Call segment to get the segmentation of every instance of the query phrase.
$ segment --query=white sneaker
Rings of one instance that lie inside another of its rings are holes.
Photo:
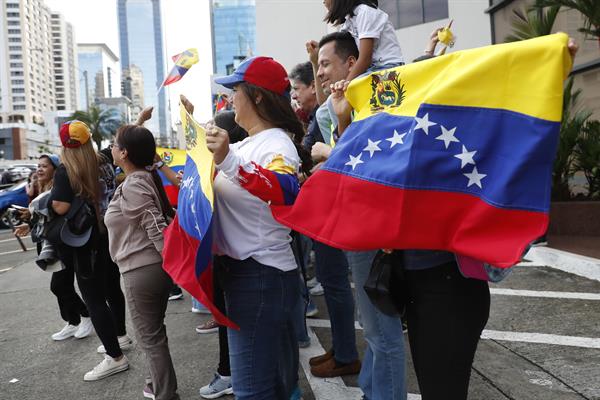
[[[208,399],[214,399],[222,396],[227,395],[233,394],[233,390],[232,386],[231,377],[222,376],[217,373],[215,373],[214,379],[207,385],[202,387],[199,391],[201,397]]]
[[[78,329],[78,326],[70,325],[72,324],[67,324],[58,332],[51,335],[52,339],[56,341],[61,341],[69,338],[73,336],[74,336]]]
[[[316,276],[307,281],[306,284],[309,289],[315,287],[318,283],[319,285],[319,281],[318,281]]]
[[[129,336],[125,335],[123,336],[119,336],[118,339],[119,345],[121,349],[123,351],[131,349],[133,345],[133,341],[132,340]],[[105,349],[104,345],[100,345],[97,349],[98,353],[102,354],[106,353],[106,349]]]
[[[79,325],[77,330],[73,336],[78,339],[84,338],[88,336],[92,333],[94,328],[90,318],[88,317],[81,317],[81,321]]]
[[[88,372],[84,376],[84,381],[94,381],[99,380],[117,373],[127,370],[129,367],[128,359],[124,354],[121,359],[118,361],[107,355],[104,355],[104,360],[97,365],[94,369]]]
[[[324,294],[324,290],[320,282],[318,284],[309,290],[309,292],[311,295],[316,296],[322,295]]]

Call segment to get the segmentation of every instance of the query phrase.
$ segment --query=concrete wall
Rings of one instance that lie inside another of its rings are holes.
[[[423,24],[400,29],[396,31],[403,53],[406,63],[410,62],[417,57],[423,55],[423,52],[429,40],[431,32],[437,28],[446,26],[451,18],[454,20],[451,30],[457,38],[455,46],[448,51],[454,51],[485,46],[491,44],[491,33],[489,16],[484,12],[489,6],[488,0],[448,0],[448,10],[449,18]]]
[[[309,40],[318,40],[329,31],[323,19],[326,12],[321,0],[256,0],[256,31],[257,55],[270,56],[277,60],[289,71],[298,63],[308,61],[305,44]]]

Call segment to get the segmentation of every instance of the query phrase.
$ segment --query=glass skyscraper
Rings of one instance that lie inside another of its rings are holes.
[[[243,59],[254,54],[256,50],[256,21],[255,0],[212,0],[211,6],[212,12],[213,54],[213,69],[215,74],[227,74]]]
[[[153,118],[144,125],[164,140],[169,136],[171,131],[169,113],[167,109],[167,96],[165,88],[158,90],[165,77],[165,66],[163,36],[160,0],[118,0],[118,16],[121,63],[122,69],[128,69],[132,66],[136,66],[141,70],[143,77],[143,94],[144,104],[139,106],[154,106]]]

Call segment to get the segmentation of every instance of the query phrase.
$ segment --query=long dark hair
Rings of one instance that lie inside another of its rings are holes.
[[[324,19],[324,21],[331,24],[335,26],[343,24],[346,19],[346,15],[351,17],[355,16],[354,10],[358,5],[363,4],[367,5],[374,8],[378,8],[378,0],[333,0],[333,4]]]
[[[127,150],[127,156],[130,162],[138,168],[142,168],[146,169],[153,166],[156,152],[156,145],[154,137],[150,131],[142,126],[134,125],[124,125],[118,129],[116,136],[116,143],[119,148]],[[151,170],[150,172],[159,195],[160,204],[163,215],[174,218],[175,212],[170,204],[162,183],[161,179],[156,170]]]
[[[295,146],[301,161],[301,171],[308,175],[312,166],[312,159],[309,153],[302,145],[302,140],[305,134],[303,126],[293,110],[291,103],[289,98],[248,83],[243,83],[239,84],[238,90],[241,90],[249,99],[255,111],[261,119],[276,127],[280,128],[290,133]],[[261,95],[261,101],[256,104],[255,99]]]

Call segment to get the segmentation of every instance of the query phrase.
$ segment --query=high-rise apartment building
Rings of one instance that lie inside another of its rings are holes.
[[[119,59],[110,49],[105,43],[79,43],[77,46],[77,52],[80,87],[80,94],[78,102],[78,109],[85,110],[97,103],[97,99],[104,98],[120,97],[121,93],[120,70]]]
[[[255,0],[211,0],[211,20],[213,44],[213,72],[216,74],[225,74],[229,73],[236,67],[239,62],[247,57],[255,54],[256,50],[256,9]],[[285,18],[289,22],[289,18]]]
[[[160,135],[161,141],[166,142],[171,133],[170,116],[168,111],[167,88],[159,89],[165,77],[165,65],[163,32],[160,0],[118,0],[118,16],[121,65],[123,70],[131,69],[134,65],[141,70],[143,77],[143,106],[155,106],[154,117],[144,125],[154,133]]]
[[[71,24],[65,21],[61,14],[57,13],[51,13],[51,20],[52,50],[53,55],[54,71],[54,78],[56,98],[56,111],[75,111],[77,107],[78,94],[77,61],[75,50],[75,41],[73,28]]]
[[[54,66],[51,27],[51,11],[44,4],[42,0],[2,0],[0,4],[0,123],[17,122],[42,124],[44,122],[42,113],[46,111],[54,111],[56,107],[56,95],[54,81]]]

